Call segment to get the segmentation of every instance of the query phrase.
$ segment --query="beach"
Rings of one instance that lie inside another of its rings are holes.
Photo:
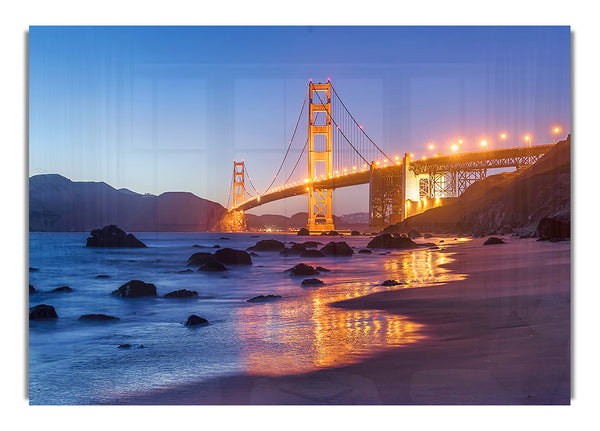
[[[571,295],[571,241],[542,242],[531,239],[508,239],[505,244],[483,245],[485,238],[478,238],[446,248],[452,258],[445,268],[464,277],[430,286],[408,289],[388,290],[329,304],[333,308],[363,310],[374,309],[404,316],[421,325],[422,338],[417,342],[389,349],[356,363],[305,373],[282,375],[241,374],[179,385],[115,400],[113,404],[296,405],[350,404],[373,405],[385,404],[396,405],[562,405],[570,403],[571,389],[570,337]]]

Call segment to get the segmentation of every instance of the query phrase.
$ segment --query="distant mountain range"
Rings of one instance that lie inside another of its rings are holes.
[[[218,203],[201,198],[189,192],[168,192],[160,195],[140,194],[124,188],[116,189],[103,182],[74,182],[58,174],[35,175],[29,178],[29,230],[50,232],[81,231],[87,232],[113,223],[127,232],[158,232],[162,231],[185,232],[210,231],[226,209]],[[289,217],[278,215],[260,215],[246,214],[248,230],[278,230],[299,229],[306,226],[308,215],[305,211]],[[368,213],[358,213],[334,218],[336,229],[366,229],[368,225]]]
[[[158,196],[149,194],[142,195],[126,189],[116,189],[103,182],[74,182],[58,174],[35,175],[29,179],[29,231],[89,231],[110,224],[115,224],[125,231],[144,232],[168,231],[187,232],[208,231],[226,210],[222,205],[199,197],[189,192],[168,192]]]

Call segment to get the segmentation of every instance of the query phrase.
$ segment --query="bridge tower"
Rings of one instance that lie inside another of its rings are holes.
[[[233,179],[233,206],[234,208],[240,204],[244,203],[245,191],[245,170],[244,161],[238,162],[234,160]]]
[[[332,126],[331,97],[331,86],[329,80],[326,84],[309,82],[309,111],[308,134],[308,175],[310,180],[317,178],[317,164],[324,164],[324,175],[331,179],[333,172]],[[334,230],[332,200],[333,189],[317,188],[309,181],[308,200],[308,219],[307,230],[312,231],[327,231]],[[325,113],[323,121],[315,121],[321,112]],[[319,137],[318,142],[314,142],[316,137]]]

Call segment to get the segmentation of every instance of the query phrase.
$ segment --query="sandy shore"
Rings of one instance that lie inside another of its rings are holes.
[[[451,262],[445,266],[452,271],[468,275],[464,280],[423,288],[382,292],[333,304],[337,308],[379,309],[407,316],[416,322],[425,324],[426,340],[394,349],[353,365],[298,375],[275,377],[241,375],[184,385],[139,396],[120,399],[117,404],[203,404],[212,405],[271,404],[283,405],[330,404],[444,404],[512,404],[570,404],[570,242],[553,243],[508,239],[506,244],[483,246],[483,239],[477,239],[454,247]]]

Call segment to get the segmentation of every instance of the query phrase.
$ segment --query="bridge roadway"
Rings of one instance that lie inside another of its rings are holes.
[[[489,169],[511,167],[521,168],[532,164],[556,144],[546,144],[533,146],[486,150],[436,156],[410,162],[409,169],[416,175],[440,173],[445,172]],[[236,211],[246,211],[264,204],[274,201],[299,195],[306,194],[311,186],[320,189],[333,189],[370,183],[371,171],[360,171],[360,172],[344,174],[337,177],[314,181],[272,192],[247,201],[235,208]],[[399,169],[402,165],[396,164],[374,169],[383,170]]]

